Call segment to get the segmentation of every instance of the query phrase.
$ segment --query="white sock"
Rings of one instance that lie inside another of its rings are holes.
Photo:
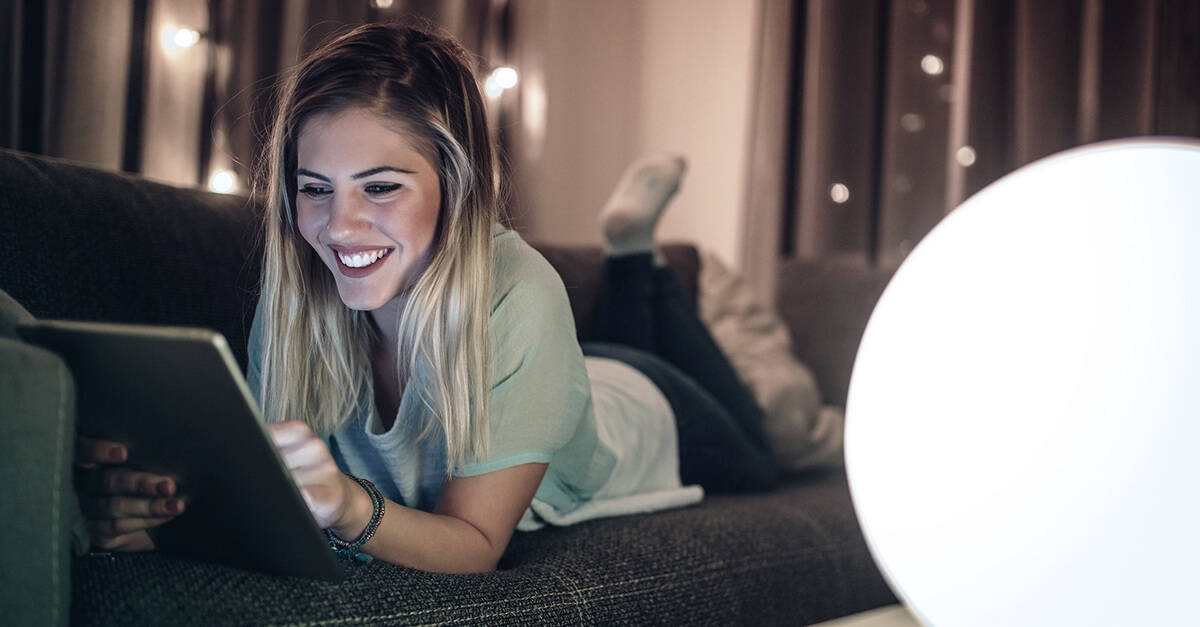
[[[608,254],[615,256],[651,252],[655,250],[653,232],[664,209],[679,187],[686,163],[682,157],[670,155],[657,155],[640,158],[628,167],[601,212],[600,223],[606,240]]]

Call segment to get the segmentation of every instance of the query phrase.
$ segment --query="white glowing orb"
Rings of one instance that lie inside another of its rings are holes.
[[[883,295],[870,320],[854,368],[847,409],[846,460],[855,506],[874,556],[894,589],[924,623],[938,627],[1176,625],[1196,620],[1195,591],[1200,580],[1200,250],[1200,143],[1165,140],[1107,142],[1074,150],[1034,163],[992,184],[948,216],[910,253]]]

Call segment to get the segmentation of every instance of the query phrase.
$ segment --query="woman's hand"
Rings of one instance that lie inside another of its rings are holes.
[[[127,468],[122,465],[128,460],[128,449],[120,443],[77,436],[75,446],[76,488],[80,505],[93,546],[100,549],[129,551],[154,549],[153,542],[145,530],[165,523],[184,512],[185,506],[184,499],[176,497],[177,484],[173,478]]]
[[[357,538],[365,529],[371,518],[372,506],[369,495],[352,479],[339,470],[323,440],[315,435],[307,425],[299,420],[267,424],[267,429],[284,463],[298,487],[318,525],[323,529],[332,529],[340,538],[351,540]]]
[[[546,471],[546,464],[530,463],[471,477],[455,477],[444,482],[434,513],[404,507],[386,500],[386,511],[372,539],[361,548],[363,552],[388,562],[434,572],[455,573],[487,572],[495,569],[509,542],[517,524],[533,497]],[[319,526],[332,531],[341,539],[352,542],[361,536],[372,516],[373,505],[367,492],[352,479],[339,470],[324,442],[302,421],[268,423],[267,429]]]

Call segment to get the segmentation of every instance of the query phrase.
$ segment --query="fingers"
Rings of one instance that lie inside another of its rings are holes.
[[[130,518],[155,518],[164,517],[168,519],[183,513],[186,506],[183,498],[164,498],[152,499],[133,497],[80,495],[79,500],[80,507],[86,518],[93,520],[112,520]]]
[[[323,528],[331,526],[343,517],[349,505],[349,494],[346,488],[346,477],[339,470],[323,440],[317,437],[305,423],[296,421],[267,424],[267,429],[294,481],[314,517]]]
[[[128,449],[120,443],[77,435],[75,441],[75,463],[80,466],[91,467],[103,464],[117,464],[124,463],[128,458]]]
[[[125,549],[127,544],[131,544],[130,534],[152,528],[171,520],[171,516],[161,518],[129,518],[98,520],[86,520],[86,527],[95,547],[105,550]]]
[[[301,485],[327,480],[331,477],[336,476],[339,472],[323,440],[317,437],[305,423],[294,421],[268,424],[268,430],[286,466],[291,472],[295,480]]]
[[[93,545],[105,550],[141,550],[152,548],[153,544],[144,530],[164,524],[185,511],[186,501],[178,495],[178,484],[174,478],[149,472],[134,470],[123,466],[129,459],[129,448],[121,443],[78,435],[75,439],[75,483],[80,507]]]
[[[266,429],[276,447],[282,449],[295,446],[309,440],[317,438],[310,428],[305,422],[294,420],[267,424]]]
[[[87,468],[76,473],[76,486],[80,491],[93,494],[123,496],[170,497],[176,495],[177,485],[174,479],[167,476],[120,467],[101,468]]]

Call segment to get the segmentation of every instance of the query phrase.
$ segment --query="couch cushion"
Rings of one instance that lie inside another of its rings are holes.
[[[873,309],[894,272],[894,268],[871,266],[859,260],[827,260],[791,260],[781,267],[779,275],[787,278],[780,281],[776,304],[779,312],[791,330],[796,356],[813,371],[825,402],[845,406],[853,364],[862,336]]]
[[[339,584],[280,578],[153,554],[109,554],[79,558],[75,573],[75,619],[92,625],[155,624],[168,617],[173,624],[203,625],[272,623],[277,625],[352,624],[520,624],[525,625],[618,624],[806,625],[896,602],[873,564],[853,514],[844,474],[831,472],[794,478],[770,495],[713,495],[694,508],[587,522],[576,526],[516,534],[497,572],[478,575],[438,575],[390,565],[377,560],[365,565],[344,561],[350,578]]]
[[[246,198],[178,188],[68,162],[0,149],[0,232],[5,243],[0,250],[0,287],[38,318],[200,326],[215,329],[226,336],[240,363],[245,364],[245,346],[255,300],[253,294],[259,275],[256,217]]]

